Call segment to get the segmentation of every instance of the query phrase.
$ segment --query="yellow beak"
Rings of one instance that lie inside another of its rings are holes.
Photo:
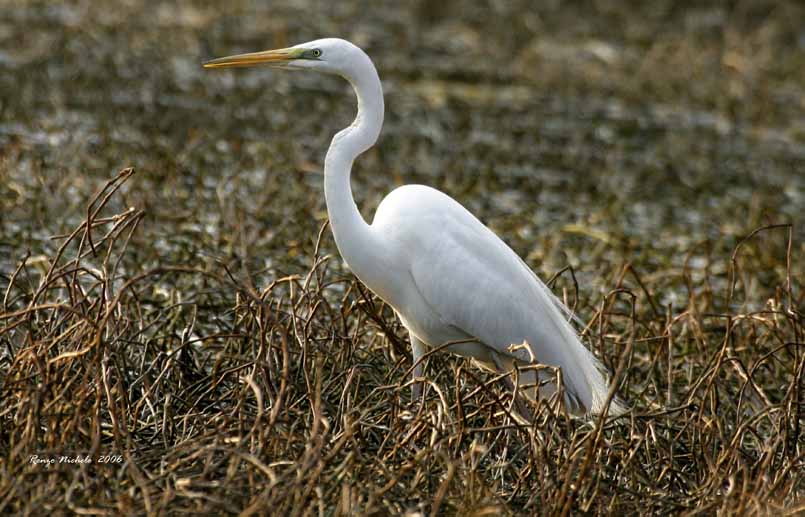
[[[206,68],[245,67],[253,66],[263,64],[268,64],[281,65],[300,58],[305,49],[298,48],[283,48],[285,49],[269,50],[265,51],[241,54],[214,59],[202,64]]]

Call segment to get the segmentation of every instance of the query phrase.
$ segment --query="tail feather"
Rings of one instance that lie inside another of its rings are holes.
[[[626,411],[626,406],[619,398],[613,397],[607,409],[606,403],[609,392],[609,381],[606,368],[582,343],[578,334],[567,319],[582,323],[571,312],[532,271],[541,296],[550,303],[545,304],[555,331],[554,336],[561,341],[557,348],[563,351],[564,362],[562,372],[568,408],[576,414],[600,414],[606,410],[609,415],[617,415]],[[573,411],[574,406],[578,406],[575,401],[580,402],[583,408],[578,407]]]

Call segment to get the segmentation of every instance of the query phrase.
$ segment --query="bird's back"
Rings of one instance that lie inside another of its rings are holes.
[[[564,316],[561,304],[512,249],[455,200],[431,187],[410,185],[396,189],[386,197],[377,210],[372,227],[383,239],[384,245],[395,253],[397,264],[410,275],[415,290],[395,305],[403,320],[423,334],[428,333],[444,340],[455,336],[470,335],[497,352],[527,364],[535,362],[562,367],[569,400],[577,399],[587,411],[600,411],[607,393],[607,384],[600,364],[582,344]],[[511,350],[511,344],[529,343],[530,349]],[[428,342],[427,336],[419,336],[423,341]]]

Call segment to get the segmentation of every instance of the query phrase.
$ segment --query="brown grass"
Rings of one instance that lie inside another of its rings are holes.
[[[42,258],[20,256],[4,288],[0,326],[0,510],[28,514],[67,511],[88,515],[127,513],[370,514],[421,512],[429,514],[570,513],[794,513],[803,509],[803,387],[805,363],[801,285],[796,277],[790,224],[760,228],[739,242],[731,256],[714,256],[707,264],[687,264],[677,279],[689,293],[686,307],[663,307],[655,290],[662,280],[645,278],[628,264],[617,274],[609,292],[579,309],[589,322],[585,333],[594,350],[619,371],[620,392],[634,408],[619,419],[572,420],[547,403],[537,407],[533,427],[518,426],[509,416],[509,395],[496,379],[455,358],[435,355],[428,359],[426,402],[418,412],[409,403],[409,349],[391,312],[350,277],[338,277],[318,248],[329,233],[322,227],[306,275],[290,275],[258,288],[223,265],[206,269],[164,265],[136,270],[126,259],[132,237],[143,223],[143,211],[135,208],[115,213],[106,204],[134,172],[128,168],[110,181],[88,204],[85,220],[68,235],[57,236],[58,252]],[[751,311],[749,287],[759,276],[776,294]],[[64,463],[61,458],[88,458],[88,464]]]

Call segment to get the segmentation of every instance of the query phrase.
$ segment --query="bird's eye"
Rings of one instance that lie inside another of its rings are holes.
[[[310,53],[311,56],[315,58],[316,58],[320,57],[322,53],[320,49],[313,49]]]

